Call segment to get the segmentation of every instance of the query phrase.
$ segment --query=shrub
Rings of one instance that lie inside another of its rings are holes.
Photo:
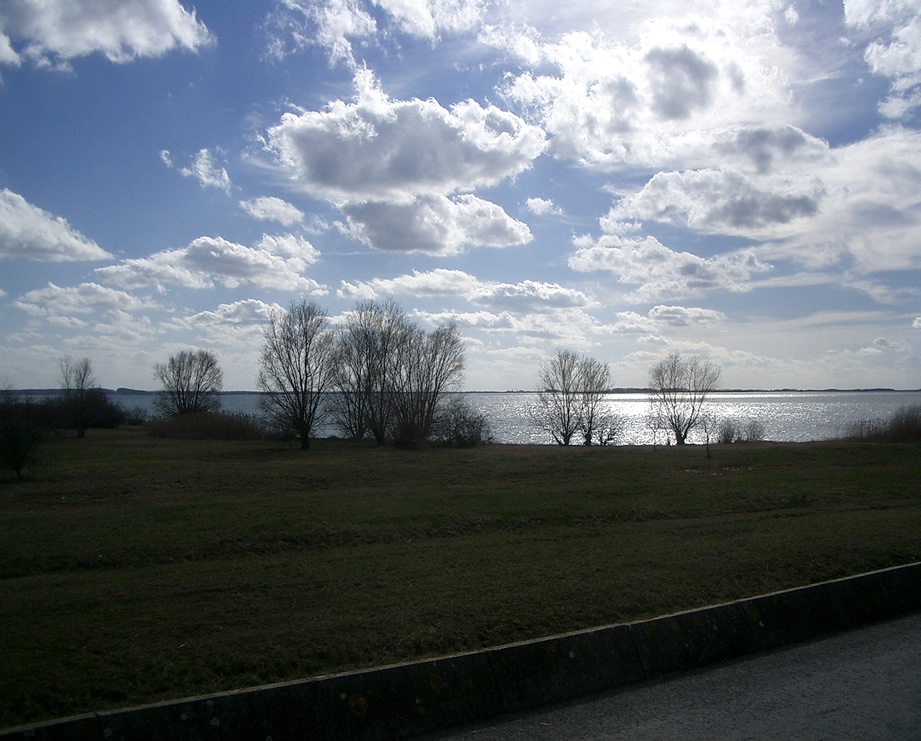
[[[856,421],[849,424],[845,436],[846,440],[874,442],[921,442],[921,404],[907,407],[902,407],[888,420],[877,419]]]
[[[736,420],[732,418],[726,417],[720,421],[717,431],[717,442],[721,444],[728,444],[740,442],[757,442],[765,440],[765,428],[763,423],[756,419],[751,419],[746,422],[744,426],[740,428]]]
[[[467,448],[492,441],[492,433],[487,417],[483,414],[472,409],[469,404],[460,398],[454,397],[442,410],[436,419],[434,427],[434,435],[435,439],[447,445]]]
[[[0,396],[0,466],[11,469],[19,480],[23,480],[23,470],[26,465],[34,460],[34,453],[43,436],[46,426],[46,415],[40,405],[30,400],[19,400],[9,392],[3,392]]]
[[[727,417],[720,421],[717,433],[717,441],[721,444],[730,444],[734,442],[738,439],[738,433],[735,421],[731,418]]]
[[[264,427],[258,418],[244,413],[218,412],[197,412],[166,418],[159,418],[148,423],[149,434],[160,437],[171,438],[234,440],[249,440],[260,439],[265,436]]]

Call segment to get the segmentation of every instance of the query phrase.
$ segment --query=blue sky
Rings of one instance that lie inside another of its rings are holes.
[[[843,2],[521,2],[481,0],[271,0],[248,2],[153,0],[5,0],[0,12],[0,384],[16,388],[57,386],[61,357],[90,357],[100,385],[156,389],[152,366],[181,349],[206,348],[220,359],[227,389],[253,389],[265,317],[302,295],[317,300],[337,323],[360,299],[394,297],[422,327],[455,320],[466,343],[465,389],[533,389],[539,364],[558,348],[574,349],[609,363],[618,386],[644,386],[651,366],[670,351],[698,353],[720,364],[725,388],[921,387],[921,3],[895,0]]]

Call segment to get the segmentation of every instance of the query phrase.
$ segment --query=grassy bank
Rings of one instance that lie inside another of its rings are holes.
[[[46,718],[459,651],[613,622],[627,621],[921,559],[921,446],[857,443],[716,446],[709,461],[701,448],[558,448],[554,446],[509,446],[416,452],[319,440],[309,453],[276,443],[157,439],[137,428],[52,441],[42,449],[43,462],[27,482],[0,484],[0,654],[0,727]]]

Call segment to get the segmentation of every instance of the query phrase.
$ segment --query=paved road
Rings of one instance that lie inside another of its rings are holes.
[[[707,670],[687,673],[531,713],[509,716],[492,723],[459,728],[427,738],[481,741],[581,739],[585,740],[694,739],[816,739],[873,741],[921,740],[921,614],[810,643],[726,663]]]

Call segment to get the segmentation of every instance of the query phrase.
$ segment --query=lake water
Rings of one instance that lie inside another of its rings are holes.
[[[921,391],[818,391],[772,392],[755,391],[751,392],[717,392],[710,397],[709,409],[718,418],[731,418],[742,428],[752,419],[761,423],[766,440],[800,442],[835,438],[845,433],[849,424],[858,421],[889,418],[903,406],[921,405]],[[549,437],[531,422],[527,410],[535,404],[536,395],[531,393],[485,393],[469,392],[461,395],[471,407],[488,417],[496,443],[550,443]],[[621,418],[624,425],[617,444],[652,444],[652,433],[646,424],[649,405],[646,393],[611,393],[605,398],[609,408]],[[224,393],[222,403],[224,410],[257,414],[259,395],[254,393]],[[130,410],[137,407],[152,413],[155,394],[112,393],[111,398]],[[319,437],[337,434],[333,426],[318,430]],[[692,435],[688,442],[703,442],[703,437]],[[659,442],[664,441],[660,432]]]

